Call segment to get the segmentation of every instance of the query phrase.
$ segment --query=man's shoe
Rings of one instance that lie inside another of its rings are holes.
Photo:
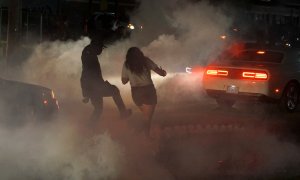
[[[131,109],[128,109],[124,110],[124,111],[120,113],[120,118],[123,119],[130,117],[132,114],[132,110]]]

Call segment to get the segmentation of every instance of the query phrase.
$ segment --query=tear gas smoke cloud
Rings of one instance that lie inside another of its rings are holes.
[[[122,149],[118,143],[114,142],[108,134],[104,134],[96,136],[89,140],[82,138],[69,124],[57,123],[53,124],[35,125],[29,125],[23,128],[13,130],[9,130],[1,128],[0,149],[0,165],[1,169],[0,179],[73,179],[89,179],[94,180],[99,179],[114,178],[120,174],[123,154]]]
[[[91,139],[84,137],[78,129],[76,123],[83,116],[88,116],[82,105],[77,104],[81,97],[81,91],[79,82],[81,71],[81,50],[90,42],[87,37],[76,41],[62,42],[45,42],[37,46],[23,68],[24,76],[19,79],[47,86],[54,89],[60,101],[69,105],[72,113],[65,113],[63,117],[59,117],[59,121],[55,121],[41,125],[30,125],[14,130],[0,127],[0,179],[109,179],[121,177],[125,179],[172,179],[172,175],[151,156],[152,148],[143,137],[139,137],[127,132],[120,137],[112,137],[113,133],[101,134]],[[117,85],[126,98],[130,99],[128,84],[126,88],[120,85],[120,79],[121,69],[127,49],[132,46],[140,46],[145,54],[154,60],[158,65],[162,65],[168,72],[184,71],[185,66],[197,64],[203,65],[216,54],[216,50],[222,46],[217,37],[230,26],[230,19],[223,15],[220,10],[202,1],[198,3],[177,3],[180,1],[159,0],[141,1],[141,8],[133,14],[132,20],[143,24],[144,28],[142,32],[132,34],[132,38],[114,43],[104,50],[100,58],[104,78]],[[175,96],[167,96],[174,88],[178,81],[183,82],[182,78],[174,78],[169,74],[170,81],[165,84],[164,89],[158,91],[159,97],[179,98],[184,91],[175,92]],[[187,163],[193,157],[187,156],[187,152],[183,148],[179,163]],[[202,158],[196,164],[204,168],[209,159]],[[295,152],[297,148],[286,146],[291,151],[279,150],[277,154],[284,154],[284,152]],[[283,162],[290,158],[282,157]],[[156,84],[162,83],[154,78]],[[187,92],[184,98],[192,93]],[[200,153],[200,157],[208,155]],[[188,89],[193,85],[184,87]],[[113,123],[116,119],[110,119]],[[279,142],[274,144],[280,146]],[[114,129],[115,132],[121,129]],[[81,117],[76,116],[81,113]]]
[[[133,33],[131,39],[114,43],[104,50],[100,58],[104,78],[115,84],[123,88],[124,86],[120,84],[120,77],[122,65],[125,59],[127,49],[132,46],[137,46],[141,47],[145,54],[152,59],[159,65],[166,69],[168,73],[177,72],[183,72],[186,66],[201,65],[205,65],[209,59],[217,54],[216,50],[220,48],[222,44],[219,39],[219,35],[229,27],[231,21],[217,8],[213,7],[204,2],[193,4],[180,4],[175,1],[151,1],[151,3],[144,0],[141,4],[140,10],[134,13],[133,21],[140,21],[146,26],[142,32]],[[46,42],[37,47],[34,53],[31,57],[24,71],[28,80],[44,84],[54,88],[58,93],[64,96],[62,93],[68,92],[67,95],[80,96],[79,81],[81,70],[81,63],[80,58],[82,49],[89,43],[89,39],[84,38],[75,42],[59,43],[61,42]],[[150,43],[143,46],[144,40]],[[153,14],[153,7],[157,11]],[[71,95],[69,90],[72,89]]]
[[[88,44],[90,40],[87,38],[83,38],[75,42],[71,41],[67,42],[62,42],[58,41],[52,42],[47,42],[43,43],[35,48],[35,50],[25,66],[24,67],[25,80],[32,82],[38,83],[46,86],[54,88],[55,91],[59,93],[61,97],[69,96],[74,97],[81,95],[79,89],[80,85],[79,82],[81,70],[81,63],[80,59],[82,50],[84,46]]]
[[[195,65],[205,65],[211,56],[219,54],[217,50],[223,45],[219,39],[220,34],[221,34],[228,29],[231,23],[230,19],[225,16],[217,9],[203,2],[198,4],[189,4],[175,10],[168,19],[171,26],[176,29],[176,33],[172,34],[163,34],[149,44],[149,46],[145,48],[145,53],[149,55],[164,65],[164,66],[172,71],[182,68],[183,70],[186,66]]]
[[[202,134],[198,137],[188,138],[185,141],[181,139],[177,140],[171,140],[166,144],[164,150],[161,155],[168,157],[172,160],[166,163],[173,167],[173,173],[177,175],[178,179],[188,179],[212,177],[222,177],[226,176],[241,177],[239,179],[243,179],[247,177],[268,179],[276,174],[281,175],[285,172],[287,176],[293,176],[297,175],[297,167],[300,161],[299,147],[290,143],[285,142],[281,142],[274,136],[267,133],[261,133],[257,130],[245,129],[244,132],[225,131],[220,128],[219,130],[209,130]]]

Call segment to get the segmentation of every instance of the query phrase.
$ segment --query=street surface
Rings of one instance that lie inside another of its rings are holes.
[[[92,111],[92,104],[84,104],[79,95],[79,89],[57,92],[60,105],[60,112],[57,118],[52,121],[37,121],[25,123],[14,127],[10,124],[2,123],[0,127],[0,179],[46,179],[87,179],[91,180],[106,179],[134,180],[147,179],[181,180],[198,179],[267,179],[280,178],[299,179],[300,151],[299,145],[300,139],[300,111],[290,114],[279,112],[276,105],[265,104],[256,102],[239,102],[232,108],[221,108],[201,90],[201,79],[183,75],[176,75],[167,79],[160,80],[154,78],[158,96],[157,108],[152,122],[150,138],[143,133],[143,117],[132,101],[129,87],[114,83],[119,87],[126,105],[133,110],[133,115],[127,119],[120,119],[119,114],[111,98],[104,98],[104,111],[102,117],[96,122],[90,122],[88,119]],[[60,94],[65,94],[64,98],[60,98]]]
[[[239,102],[232,108],[220,108],[213,99],[207,97],[205,93],[201,91],[201,87],[191,88],[189,82],[181,82],[189,76],[179,76],[164,84],[160,84],[157,88],[159,100],[154,118],[152,122],[151,133],[151,139],[146,138],[141,129],[143,118],[141,114],[130,99],[130,94],[123,93],[127,102],[134,112],[133,116],[125,120],[118,119],[117,111],[109,98],[105,99],[105,108],[102,119],[94,125],[86,126],[94,129],[93,133],[100,133],[109,132],[116,141],[124,142],[124,138],[131,138],[134,136],[138,136],[143,139],[133,139],[148,144],[148,149],[151,153],[157,166],[164,166],[170,179],[189,179],[210,178],[214,179],[251,178],[262,178],[285,177],[298,178],[300,173],[297,168],[300,164],[299,141],[300,143],[300,111],[290,114],[284,113],[279,111],[276,104],[266,104],[258,102]],[[91,110],[85,106],[86,113],[78,112],[82,118],[78,123],[85,127],[87,117]],[[91,135],[91,129],[88,128],[82,131],[86,131]],[[142,171],[144,177],[149,177],[146,172]]]

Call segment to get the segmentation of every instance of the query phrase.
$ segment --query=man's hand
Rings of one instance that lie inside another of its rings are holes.
[[[121,80],[124,85],[130,80],[127,78],[123,78],[122,76]]]
[[[82,100],[82,102],[86,104],[87,103],[89,102],[89,98],[88,97],[84,97]]]

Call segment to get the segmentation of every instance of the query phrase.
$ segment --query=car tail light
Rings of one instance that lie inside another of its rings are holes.
[[[50,103],[54,101],[52,100],[56,101],[55,95],[53,90],[49,91],[46,91],[42,93],[42,103],[46,106]]]
[[[206,75],[217,76],[228,76],[228,71],[226,70],[210,69],[206,70]]]
[[[250,71],[245,71],[243,72],[242,73],[242,77],[248,79],[257,79],[266,80],[268,79],[268,75],[267,72],[263,72],[262,70],[262,72]]]
[[[215,77],[222,77],[232,79],[236,79],[261,80],[267,80],[269,77],[269,75],[267,71],[261,70],[245,69],[227,68],[216,68],[212,67],[214,68],[209,68],[205,71],[205,75]]]

